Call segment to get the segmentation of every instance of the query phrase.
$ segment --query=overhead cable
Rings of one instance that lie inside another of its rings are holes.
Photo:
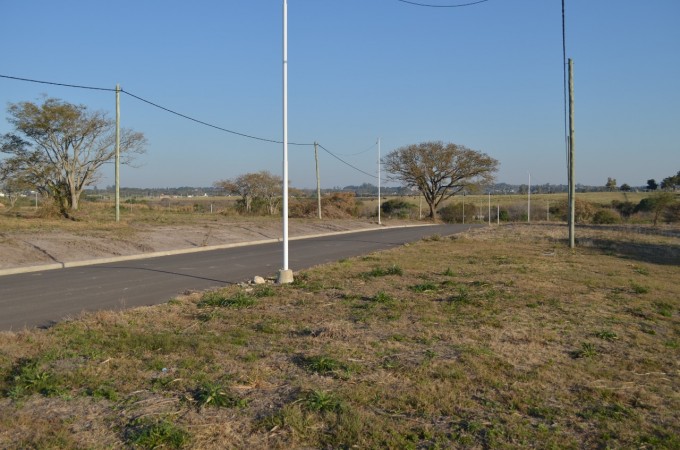
[[[374,148],[378,145],[376,141],[375,143],[368,148],[364,150],[354,153],[348,153],[350,154],[342,153],[337,153],[337,155],[344,156],[355,156],[360,155],[366,153]]]
[[[426,4],[405,0],[396,0],[398,1],[412,5],[417,6],[423,7],[438,8],[451,8],[466,7],[475,5],[489,1],[490,0],[480,0],[473,2],[461,4],[445,5],[438,5]]]
[[[276,140],[263,138],[231,130],[208,123],[170,109],[145,99],[122,89],[119,91],[138,100],[165,111],[194,122],[232,134],[251,139],[272,143],[283,144],[283,142]],[[81,89],[94,90],[112,92],[116,92],[116,89],[61,83],[24,78],[5,75],[0,74],[0,78],[10,79],[27,82],[65,87]],[[289,142],[288,145],[301,146],[312,146],[314,143],[301,143]]]
[[[347,162],[340,158],[320,144],[318,144],[321,149],[322,149],[332,156],[336,159],[348,166],[359,172],[360,172],[370,177],[377,178],[379,178],[377,176],[370,173],[366,172]]]
[[[0,75],[0,78],[12,79],[15,80],[35,83],[74,88],[83,89],[115,92],[115,89],[109,88],[94,87],[88,86],[68,84],[37,80],[18,77],[9,76],[5,75]]]
[[[165,111],[178,116],[197,123],[222,131],[232,134],[251,139],[272,143],[283,144],[283,141],[281,141],[259,137],[242,133],[211,124],[189,116],[175,111],[145,99],[122,89],[120,90],[122,92],[138,100]],[[305,146],[311,146],[315,144],[311,143],[299,143],[289,142],[288,145]]]
[[[192,117],[178,112],[143,98],[121,88],[121,92],[133,98],[157,108],[191,121],[209,127],[225,132],[247,138],[272,143],[283,144],[283,141],[263,138],[227,129]],[[67,87],[72,88],[94,90],[112,92],[116,92],[116,89],[87,86],[52,82],[4,75],[0,74],[0,78],[10,79],[27,82]],[[374,178],[378,177],[364,171],[340,158],[319,143],[319,145],[322,149],[341,162],[357,171]],[[311,143],[300,143],[290,142],[287,144],[297,146],[311,146],[315,144]],[[378,144],[375,144],[365,150],[352,155],[356,155],[367,152]]]

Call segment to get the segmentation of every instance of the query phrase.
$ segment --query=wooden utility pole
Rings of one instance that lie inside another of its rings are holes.
[[[575,166],[574,162],[575,146],[574,113],[574,95],[573,72],[573,60],[569,58],[568,62],[569,82],[569,155],[569,236],[569,244],[570,248],[575,248]]]
[[[120,222],[120,86],[118,83],[115,90],[116,94],[116,121],[115,144],[115,218],[116,222]]]
[[[377,160],[378,168],[378,224],[381,225],[381,160],[380,162],[381,156],[381,141],[379,137],[377,141],[378,147],[378,162]]]
[[[318,218],[320,219],[322,218],[321,203],[321,199],[320,176],[319,172],[318,149],[318,143],[314,142],[315,155],[316,169],[317,193],[317,200]]]

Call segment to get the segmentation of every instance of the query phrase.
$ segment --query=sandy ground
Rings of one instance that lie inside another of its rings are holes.
[[[209,223],[185,225],[138,225],[125,231],[125,233],[48,231],[14,232],[0,232],[0,269],[6,269],[54,263],[59,263],[155,252],[281,238],[282,232],[280,221],[258,221],[248,222],[240,221],[231,223]],[[374,222],[351,220],[317,221],[291,220],[289,227],[289,237],[372,228],[379,226]]]

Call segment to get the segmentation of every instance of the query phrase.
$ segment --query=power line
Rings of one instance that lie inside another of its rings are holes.
[[[347,154],[341,153],[337,153],[337,155],[346,156],[355,156],[366,153],[371,150],[377,146],[377,142],[376,142],[368,148],[359,152],[355,153]]]
[[[417,6],[423,7],[438,8],[454,8],[471,6],[475,5],[489,1],[490,0],[480,0],[473,2],[461,4],[447,5],[436,5],[419,3],[406,0],[396,0],[398,1],[412,5]]]
[[[231,130],[215,125],[203,121],[178,112],[160,105],[153,102],[121,89],[122,92],[138,100],[165,111],[186,119],[203,125],[209,127],[232,134],[247,138],[271,143],[282,144],[284,141],[281,141],[259,137]],[[311,146],[315,144],[311,143],[299,143],[289,142],[288,145],[305,146]]]
[[[357,171],[362,173],[370,177],[377,178],[377,176],[364,171],[349,163],[340,158],[320,144],[318,144],[321,149],[322,149],[332,156],[346,165],[352,168]]]
[[[122,89],[120,91],[138,100],[165,111],[191,121],[225,132],[247,138],[271,143],[282,144],[284,142],[276,140],[263,138],[231,130],[199,120],[152,102]],[[10,79],[20,81],[35,83],[81,89],[115,92],[115,89],[88,86],[62,83],[38,80],[4,75],[0,75],[0,78]],[[312,146],[314,143],[299,143],[289,142],[289,145],[302,146]]]
[[[73,88],[93,90],[115,92],[115,89],[77,85],[60,83],[45,81],[31,79],[4,75],[0,75],[0,78],[4,78],[9,79],[34,83],[67,87]]]

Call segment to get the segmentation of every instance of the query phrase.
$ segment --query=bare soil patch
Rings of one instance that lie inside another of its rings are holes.
[[[165,223],[132,222],[119,225],[90,223],[62,224],[36,219],[29,220],[31,226],[24,225],[0,232],[0,269],[11,268],[61,262],[77,261],[171,250],[206,247],[217,245],[282,238],[281,221],[273,218],[239,219],[199,219],[186,223]],[[352,230],[367,229],[377,227],[377,223],[366,220],[337,219],[333,220],[290,219],[289,237]]]

